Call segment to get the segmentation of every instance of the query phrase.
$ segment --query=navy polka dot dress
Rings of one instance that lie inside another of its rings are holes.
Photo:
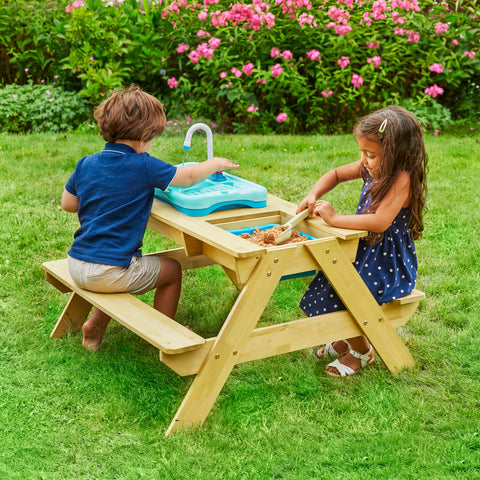
[[[397,216],[389,227],[384,233],[380,242],[372,245],[360,238],[354,266],[379,304],[382,304],[407,295],[414,289],[417,273],[417,261],[415,247],[408,228],[411,212],[409,207],[400,210]],[[313,316],[346,309],[321,270],[309,286],[300,303],[301,309],[309,316]],[[367,193],[372,181],[371,177],[367,174],[356,214],[360,214],[369,207],[370,200]]]

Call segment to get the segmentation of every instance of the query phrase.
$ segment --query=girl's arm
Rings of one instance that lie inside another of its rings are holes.
[[[214,157],[201,163],[176,168],[178,169],[170,185],[176,187],[184,188],[189,187],[204,180],[217,171],[222,171],[226,169],[238,169],[239,166],[224,158],[218,157]]]
[[[62,196],[61,201],[61,205],[64,210],[68,212],[74,213],[78,211],[78,207],[79,203],[78,198],[69,193],[67,190],[64,190]]]
[[[335,227],[366,230],[377,233],[384,232],[391,224],[402,207],[408,206],[410,202],[409,194],[410,190],[410,175],[406,172],[401,172],[396,180],[379,205],[375,213],[355,215],[341,215],[336,213],[331,204],[325,201],[318,201],[314,211],[315,215],[319,216],[328,224]]]
[[[308,208],[310,216],[313,216],[315,207],[317,200],[336,186],[341,183],[359,178],[361,177],[361,171],[362,163],[360,159],[358,161],[345,165],[333,169],[321,176],[319,180],[315,184],[307,195],[297,207],[297,213],[298,213]]]

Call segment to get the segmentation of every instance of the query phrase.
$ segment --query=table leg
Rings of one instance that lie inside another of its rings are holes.
[[[202,364],[199,371],[176,414],[166,433],[167,436],[185,427],[192,427],[202,424],[205,420],[236,362],[238,355],[242,352],[282,275],[282,269],[281,262],[272,253],[262,256],[251,276],[240,293],[212,347]]]
[[[69,331],[75,331],[79,329],[86,319],[92,307],[90,303],[77,294],[73,293],[58,320],[50,335],[50,338],[61,337]]]
[[[369,340],[389,370],[397,374],[402,368],[414,366],[413,358],[387,318],[357,271],[348,259],[338,241],[334,239],[315,244],[306,245],[347,309],[351,314],[361,330]]]

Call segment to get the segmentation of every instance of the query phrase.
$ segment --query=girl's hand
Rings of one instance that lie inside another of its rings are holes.
[[[308,209],[310,218],[314,215],[314,210],[316,202],[316,196],[313,194],[308,194],[300,203],[297,208],[296,213],[299,213],[306,209]]]
[[[331,225],[337,215],[333,207],[328,201],[321,200],[316,203],[314,210],[314,214],[319,217],[323,219],[327,224]]]

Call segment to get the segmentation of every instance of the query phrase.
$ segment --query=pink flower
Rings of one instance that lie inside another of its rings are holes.
[[[433,131],[433,133],[436,137],[437,136],[439,135],[439,130],[437,129]]]
[[[464,51],[464,55],[468,56],[469,59],[472,59],[476,54],[476,52],[474,51]]]
[[[251,62],[247,64],[243,66],[242,65],[242,70],[245,74],[246,75],[251,75],[253,72],[254,65]]]
[[[252,104],[247,108],[247,112],[251,113],[253,112],[257,112],[259,108],[257,107],[253,104]]]
[[[208,44],[212,49],[214,49],[218,48],[221,42],[221,39],[213,37],[209,39]]]
[[[408,34],[407,41],[411,42],[412,43],[418,43],[418,42],[420,38],[420,34],[416,32],[412,31],[407,31],[406,33]]]
[[[221,79],[223,79],[227,77],[227,73],[225,72],[221,72],[219,76],[220,76]]]
[[[234,75],[234,76],[238,78],[241,77],[242,74],[241,70],[240,70],[235,67],[234,66],[231,70],[231,71]]]
[[[67,5],[65,8],[66,13],[72,14],[72,9],[75,9],[83,6],[84,5],[84,1],[80,0],[75,0],[71,5]]]
[[[430,71],[438,73],[442,73],[444,71],[444,67],[440,64],[438,63],[434,63],[429,67]]]
[[[278,63],[271,67],[271,69],[272,77],[274,78],[277,76],[282,74],[283,73],[283,69],[280,65],[279,63]]]
[[[443,88],[439,87],[438,85],[434,84],[434,85],[429,87],[424,90],[425,95],[429,95],[433,98],[435,98],[439,95],[443,94],[444,91]]]
[[[188,56],[188,57],[192,63],[196,63],[198,62],[200,58],[200,54],[195,50],[192,50]]]
[[[186,51],[190,48],[188,44],[184,43],[180,43],[177,48],[177,53],[180,54]]]
[[[17,97],[18,99],[18,95],[17,94],[13,94],[12,97],[16,99]]]
[[[453,38],[452,43],[456,46],[458,46],[459,43],[458,40],[454,39]]]
[[[204,10],[198,14],[199,21],[200,19],[201,21],[206,20],[208,15],[206,10]]]
[[[313,49],[312,50],[306,53],[308,59],[312,61],[321,61],[320,51]]]
[[[321,95],[325,97],[326,98],[327,98],[333,94],[333,91],[331,90],[327,91],[323,90],[321,93]]]
[[[94,57],[90,57],[90,61],[94,62],[92,61],[94,61]]]
[[[278,48],[275,47],[271,49],[270,53],[270,57],[273,58],[278,57],[280,54],[280,52]]]
[[[25,70],[23,71],[28,72],[29,70],[29,68],[25,68]]]
[[[210,35],[211,34],[201,29],[197,32],[197,36],[200,38],[209,37]]]
[[[449,25],[446,23],[437,23],[435,26],[435,31],[437,34],[441,34],[445,32],[449,29]]]
[[[214,51],[214,49],[209,47],[208,43],[204,42],[197,46],[197,51],[199,55],[205,58],[210,59],[212,58]]]
[[[366,42],[366,46],[369,48],[375,49],[379,47],[379,43],[378,41],[376,42]]]
[[[381,63],[381,57],[379,56],[375,56],[373,57],[368,59],[367,62],[368,63],[372,63],[374,64],[374,68],[377,68]]]
[[[50,90],[46,90],[46,94],[49,95],[51,94]]]
[[[341,58],[337,60],[337,64],[343,69],[347,67],[350,63],[349,57],[347,56],[342,56]]]
[[[167,82],[169,87],[172,89],[178,86],[179,82],[177,81],[175,77],[170,77]]]
[[[293,58],[293,55],[291,51],[289,50],[284,50],[281,54],[281,55],[285,61],[287,61]]]
[[[364,80],[361,76],[357,74],[353,74],[352,77],[351,82],[354,86],[355,88],[359,88],[363,85],[364,81]]]
[[[317,24],[314,19],[314,16],[306,13],[303,13],[299,16],[298,21],[299,25],[302,27],[306,26],[304,25],[307,24],[314,26],[312,27],[317,27]]]
[[[278,123],[282,123],[286,121],[288,116],[286,113],[281,113],[277,115],[276,120]]]

